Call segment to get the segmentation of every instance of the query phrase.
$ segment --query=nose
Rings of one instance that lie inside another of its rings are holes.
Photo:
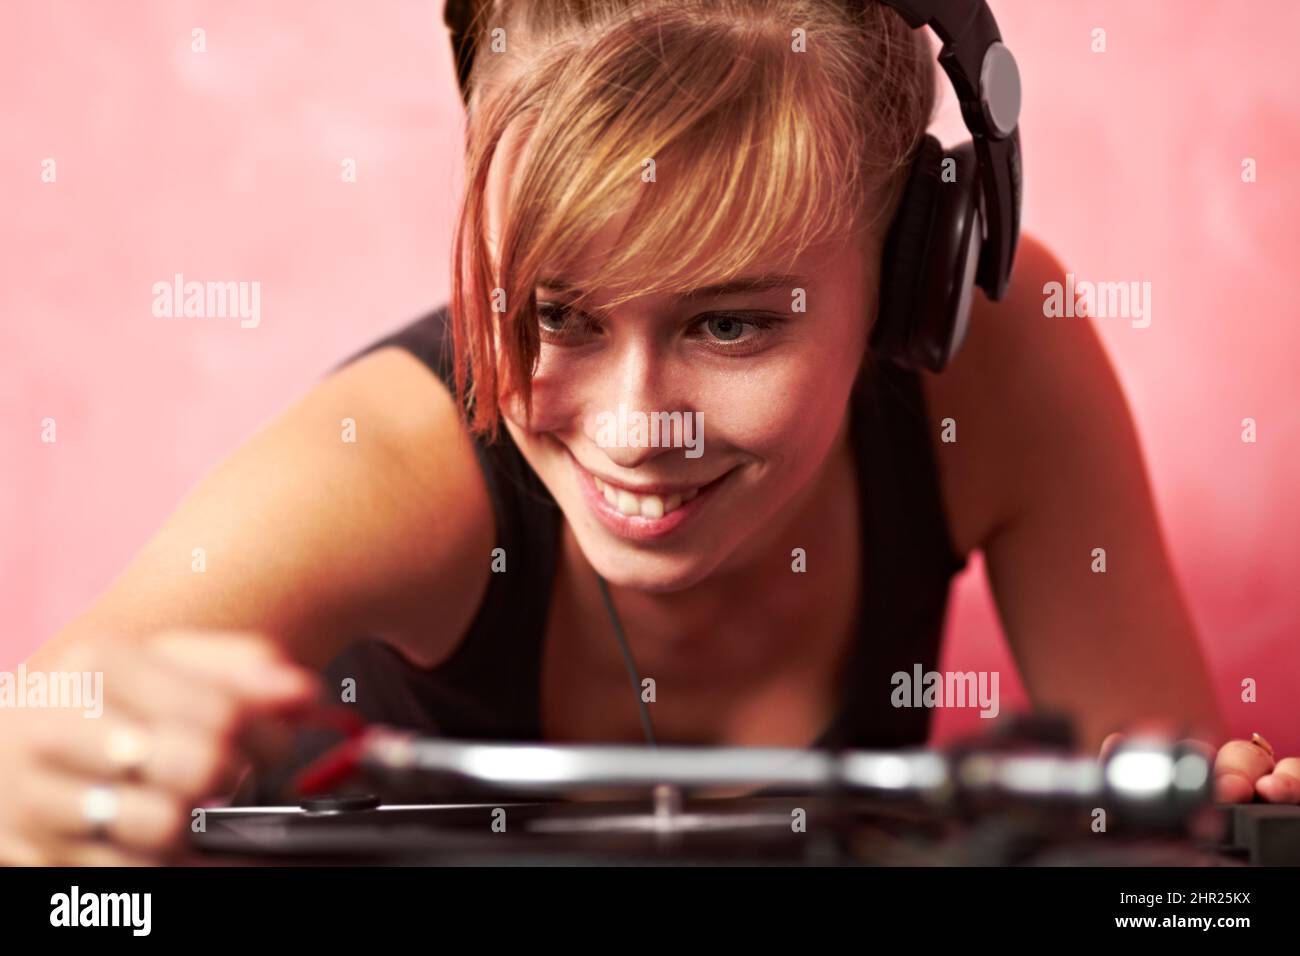
[[[586,429],[588,437],[615,466],[628,469],[636,468],[671,450],[671,435],[661,436],[657,447],[653,444],[654,412],[684,410],[682,406],[673,404],[670,369],[651,341],[629,341],[611,357],[611,366],[602,377],[605,384],[596,391],[595,400],[588,411]]]

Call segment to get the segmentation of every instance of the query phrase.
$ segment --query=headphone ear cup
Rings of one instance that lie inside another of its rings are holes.
[[[880,271],[878,309],[870,339],[871,348],[879,355],[903,366],[911,366],[909,346],[920,283],[924,277],[922,269],[937,201],[942,147],[938,140],[928,134],[923,137],[911,164],[907,181],[884,244]]]
[[[872,337],[873,349],[903,367],[941,371],[955,355],[966,335],[976,267],[983,238],[974,144],[967,142],[945,152],[935,138],[927,136],[913,165],[900,207],[887,240],[882,262],[880,313]]]
[[[984,238],[984,225],[980,202],[981,191],[977,179],[978,165],[973,143],[968,141],[946,152],[941,165],[948,164],[954,175],[945,180],[941,172],[935,215],[923,265],[926,274],[921,306],[916,316],[918,325],[913,335],[912,350],[922,366],[938,373],[950,362],[962,345],[967,333],[978,265]]]

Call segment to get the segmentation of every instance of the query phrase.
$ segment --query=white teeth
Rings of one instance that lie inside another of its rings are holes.
[[[683,493],[670,495],[666,498],[658,495],[636,495],[623,489],[618,488],[593,475],[594,485],[609,504],[625,515],[632,516],[638,515],[652,519],[659,519],[670,513],[697,496],[698,488]]]

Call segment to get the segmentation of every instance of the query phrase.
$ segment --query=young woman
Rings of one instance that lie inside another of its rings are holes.
[[[485,12],[470,101],[467,173],[450,304],[349,361],[205,477],[107,593],[28,662],[28,669],[104,671],[104,718],[0,710],[0,861],[110,864],[155,860],[180,843],[196,800],[230,789],[247,758],[284,750],[280,718],[350,682],[365,717],[454,737],[635,742],[645,739],[640,685],[631,683],[615,617],[638,677],[653,680],[652,731],[658,742],[882,747],[924,744],[929,710],[897,707],[891,675],[935,668],[949,582],[975,549],[984,552],[1002,621],[1035,706],[1072,714],[1089,749],[1144,720],[1165,720],[1218,747],[1225,736],[1213,689],[1161,538],[1133,424],[1112,370],[1089,323],[1044,320],[1042,288],[1065,271],[1037,241],[1022,239],[1011,286],[997,304],[976,295],[965,346],[943,375],[904,370],[871,354],[885,239],[934,103],[935,73],[927,43],[886,6],[817,0],[511,2]],[[1264,745],[1231,740],[1218,751],[1219,797],[1300,802],[1300,759],[1276,760]],[[701,422],[698,448],[610,439],[620,408]],[[188,555],[202,545],[208,571],[191,574]],[[357,441],[339,440],[346,419]]]

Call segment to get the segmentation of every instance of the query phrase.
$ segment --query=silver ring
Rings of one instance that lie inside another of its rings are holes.
[[[115,822],[118,815],[118,803],[116,795],[109,786],[93,786],[86,790],[82,800],[82,816],[90,828],[90,834],[93,839],[102,840],[107,839],[109,827]]]

